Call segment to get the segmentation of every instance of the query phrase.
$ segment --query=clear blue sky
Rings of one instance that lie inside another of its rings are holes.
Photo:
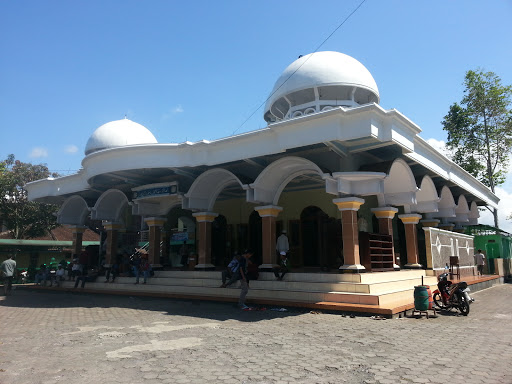
[[[298,0],[288,1],[107,1],[14,1],[0,0],[0,102],[1,158],[12,152],[19,160],[48,164],[49,168],[63,173],[79,169],[87,139],[96,128],[107,122],[127,117],[147,127],[160,142],[180,142],[219,138],[265,126],[262,108],[240,129],[241,124],[264,102],[281,72],[300,55],[311,53],[359,4],[361,0],[309,1]],[[392,1],[369,0],[319,49],[340,51],[361,61],[372,72],[380,91],[383,108],[396,108],[420,126],[424,138],[446,139],[440,123],[451,103],[462,99],[464,72],[478,67],[497,73],[505,84],[512,84],[512,1]]]

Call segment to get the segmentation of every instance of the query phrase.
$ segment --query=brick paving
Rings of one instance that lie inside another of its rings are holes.
[[[442,314],[436,318],[408,318],[381,320],[324,313],[314,314],[291,308],[286,312],[266,311],[241,311],[226,303],[42,291],[16,290],[12,296],[0,297],[0,384],[109,383],[324,383],[365,383],[369,384],[404,383],[512,383],[512,285],[505,284],[475,293],[469,317]]]

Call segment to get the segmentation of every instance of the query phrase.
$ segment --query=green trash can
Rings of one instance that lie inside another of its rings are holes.
[[[419,285],[421,286],[415,286],[414,295],[414,301],[415,309],[419,311],[425,311],[433,308],[433,300],[431,291],[429,286]]]

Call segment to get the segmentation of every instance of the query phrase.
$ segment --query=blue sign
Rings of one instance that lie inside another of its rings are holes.
[[[156,197],[161,196],[172,195],[177,193],[177,187],[176,185],[172,185],[170,186],[158,187],[146,189],[138,191],[134,191],[133,198],[133,199],[137,199],[151,197]]]
[[[188,236],[188,232],[178,232],[173,234],[172,233],[171,241],[174,242],[180,242],[187,241],[189,240]]]

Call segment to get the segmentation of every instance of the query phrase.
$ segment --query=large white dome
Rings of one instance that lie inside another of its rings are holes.
[[[137,123],[125,118],[125,119],[110,122],[101,126],[95,130],[87,142],[85,150],[85,155],[104,149],[129,145],[144,144],[152,144],[157,143],[157,141],[153,134],[145,127]]]
[[[287,67],[276,82],[265,108],[264,117],[267,122],[271,122],[329,109],[336,106],[352,107],[373,102],[378,103],[380,99],[378,88],[376,83],[368,69],[357,60],[347,55],[338,52],[327,51],[313,53],[299,58]]]

